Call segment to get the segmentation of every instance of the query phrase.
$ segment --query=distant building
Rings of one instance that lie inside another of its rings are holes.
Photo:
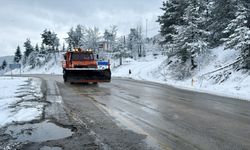
[[[110,49],[110,44],[106,41],[102,41],[98,42],[98,45],[99,51],[109,51]]]

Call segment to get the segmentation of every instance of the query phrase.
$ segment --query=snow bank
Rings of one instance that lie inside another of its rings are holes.
[[[239,55],[236,51],[232,50],[224,50],[224,46],[219,47],[211,50],[212,52],[209,59],[210,59],[208,64],[200,64],[201,66],[193,77],[181,81],[173,79],[170,74],[171,70],[168,70],[167,64],[166,60],[167,60],[166,56],[162,56],[160,55],[156,57],[150,56],[145,57],[147,58],[140,59],[136,61],[124,61],[122,66],[117,66],[112,68],[112,77],[120,77],[131,78],[137,80],[142,80],[160,83],[170,85],[178,88],[195,91],[207,93],[229,97],[232,97],[237,99],[250,100],[250,77],[248,73],[241,72],[237,72],[231,67],[226,68],[219,71],[215,71],[234,62]],[[129,70],[131,70],[131,74],[129,74]],[[214,73],[209,73],[214,71]]]
[[[158,68],[166,59],[166,57],[160,55],[159,57],[155,56],[155,57],[151,55],[152,56],[147,56],[146,58],[142,58],[136,61],[134,60],[129,59],[125,59],[122,66],[114,67],[112,67],[112,76],[115,77],[125,77],[132,78],[138,80],[156,81],[160,82],[163,80],[157,80],[156,75],[156,73],[159,73]],[[129,70],[131,70],[131,74],[129,74]]]
[[[21,74],[49,74],[53,74],[62,75],[62,62],[60,61],[56,62],[53,60],[50,61],[43,66],[39,67],[35,67],[34,69],[30,69],[30,67],[26,67],[21,69]],[[17,75],[19,75],[20,74],[20,70],[18,69],[16,69],[12,71],[12,73],[12,74]],[[10,75],[11,73],[11,72],[8,72],[4,74],[6,75]]]
[[[14,77],[16,78],[6,77],[0,77],[0,127],[13,122],[21,122],[30,121],[35,119],[39,119],[41,116],[43,111],[44,103],[40,101],[43,96],[43,94],[41,90],[41,80],[33,78],[22,78]]]

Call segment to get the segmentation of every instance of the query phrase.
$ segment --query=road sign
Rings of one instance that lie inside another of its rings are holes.
[[[9,64],[9,67],[11,70],[16,69],[20,69],[21,68],[21,64]]]

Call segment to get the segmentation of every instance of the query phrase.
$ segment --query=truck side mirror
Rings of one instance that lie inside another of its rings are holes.
[[[64,54],[64,60],[66,60],[66,54]]]

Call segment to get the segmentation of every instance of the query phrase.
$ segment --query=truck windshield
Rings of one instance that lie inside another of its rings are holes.
[[[94,58],[93,54],[81,53],[72,53],[72,55],[71,59],[75,61],[89,60],[93,60]]]

